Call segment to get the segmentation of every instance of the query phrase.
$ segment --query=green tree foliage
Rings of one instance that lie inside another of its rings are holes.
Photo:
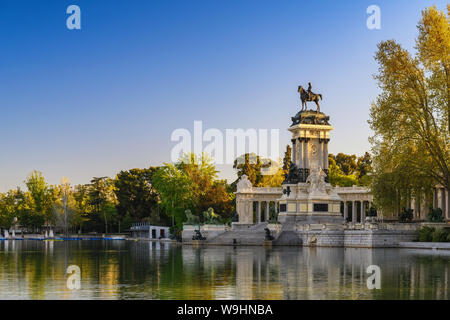
[[[82,230],[83,225],[90,219],[90,215],[94,210],[94,209],[90,202],[89,193],[89,185],[76,185],[73,191],[73,197],[74,201],[73,205],[73,209],[75,213],[74,225]]]
[[[117,176],[114,182],[115,187],[114,191],[117,198],[118,203],[117,207],[118,213],[121,219],[128,215],[135,220],[141,220],[150,216],[152,210],[155,210],[158,200],[156,191],[152,184],[152,177],[157,168],[153,167],[146,169],[133,169],[126,171],[121,171]]]
[[[172,224],[177,226],[177,230],[181,230],[182,224],[185,218],[184,215],[184,210],[192,206],[194,199],[194,187],[192,181],[186,172],[178,168],[174,165],[165,163],[163,166],[158,168],[153,175],[152,181],[159,195],[160,204],[165,210],[168,216],[172,218]]]
[[[356,155],[349,155],[341,153],[338,153],[334,158],[336,164],[340,169],[344,175],[350,175],[355,174],[357,168]]]
[[[94,177],[91,181],[89,188],[89,204],[93,206],[95,211],[97,215],[102,217],[104,221],[105,228],[105,232],[108,233],[108,224],[114,221],[110,221],[115,218],[116,213],[115,208],[112,207],[117,204],[117,200],[114,191],[114,182],[111,178],[105,177]]]
[[[436,229],[428,226],[424,226],[423,228],[419,230],[419,242],[431,242],[432,240],[432,236],[435,230]]]
[[[367,186],[370,184],[370,176],[372,172],[372,162],[370,154],[366,152],[363,156],[358,157],[355,155],[349,155],[340,153],[335,156],[333,154],[329,154],[329,182],[334,186],[350,187],[354,185]]]
[[[283,160],[283,168],[282,168],[285,174],[287,174],[291,165],[292,159],[292,149],[290,145],[287,145]]]
[[[33,218],[29,217],[25,220],[28,222],[22,221],[22,224],[32,227],[39,228],[46,222],[51,221],[53,214],[53,204],[56,200],[58,196],[58,192],[57,188],[49,186],[46,182],[41,172],[37,171],[33,171],[27,178],[25,182],[30,195],[20,194],[21,201],[25,201],[22,206],[30,208]],[[29,203],[25,204],[28,200]]]
[[[253,186],[258,187],[280,187],[285,178],[285,176],[289,171],[291,163],[291,155],[292,151],[291,147],[287,145],[285,154],[282,163],[281,168],[270,159],[263,159],[259,156],[255,154],[245,154],[237,158],[234,162],[233,168],[237,170],[237,175],[238,177],[236,181],[232,183],[235,191],[236,182],[237,183],[243,174],[247,175]],[[281,163],[281,159],[279,159],[277,163]]]
[[[357,175],[359,182],[360,180],[360,184],[364,184],[364,185],[370,181],[362,181],[365,177],[369,177],[369,176],[372,172],[372,160],[371,156],[367,151],[363,156],[359,157],[358,156],[356,167],[357,165],[356,172]]]
[[[234,160],[233,168],[237,170],[237,175],[238,177],[237,182],[241,177],[241,176],[245,174],[251,182],[253,186],[261,186],[262,178],[261,170],[263,165],[261,159],[261,157],[253,153],[251,154],[247,153],[241,156]]]
[[[233,211],[233,204],[234,194],[229,192],[227,186],[226,181],[217,179],[217,172],[211,159],[204,153],[198,156],[192,153],[183,156],[177,163],[176,166],[179,170],[183,171],[190,179],[192,188],[192,206],[191,208],[194,214],[199,215],[210,208],[219,215],[224,218],[231,218]]]
[[[15,190],[9,190],[8,192],[0,194],[0,228],[9,229],[13,224],[14,219],[18,214],[18,193],[21,193],[20,189]]]
[[[378,206],[385,211],[398,211],[414,194],[430,195],[431,188],[438,183],[449,189],[449,154],[450,122],[449,118],[450,100],[450,18],[433,7],[422,11],[422,18],[418,25],[419,35],[416,42],[417,54],[413,56],[394,40],[384,41],[379,44],[376,59],[379,65],[379,69],[375,77],[381,90],[376,102],[372,104],[369,123],[375,134],[370,139],[374,156],[373,163],[374,168],[372,190]],[[450,14],[450,5],[447,9]]]

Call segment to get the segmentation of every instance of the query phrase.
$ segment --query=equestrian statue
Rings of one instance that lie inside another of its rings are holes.
[[[308,83],[308,90],[305,90],[302,86],[298,86],[298,91],[300,95],[300,98],[302,102],[302,110],[300,111],[307,111],[307,101],[311,101],[316,103],[317,108],[316,112],[320,112],[319,98],[321,100],[322,100],[322,96],[323,95],[314,93],[310,90],[312,89],[311,83]]]

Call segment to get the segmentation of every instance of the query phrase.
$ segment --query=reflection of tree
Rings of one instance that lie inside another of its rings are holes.
[[[205,247],[175,246],[168,243],[117,241],[77,241],[55,242],[29,241],[0,241],[0,298],[62,299],[79,298],[103,299],[108,298],[133,299],[217,299],[227,298],[262,299],[449,299],[448,276],[450,271],[449,254],[392,249],[323,248],[279,248],[267,249],[260,247]],[[78,265],[81,270],[81,290],[75,293],[66,288],[66,267],[71,264]],[[367,276],[366,267],[373,264],[381,266],[381,290],[368,290],[366,284]]]

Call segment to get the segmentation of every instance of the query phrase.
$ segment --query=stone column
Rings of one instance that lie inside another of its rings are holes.
[[[420,193],[420,216],[419,214],[420,219],[425,219],[426,217],[426,197],[425,193]]]
[[[292,145],[292,163],[295,164],[297,163],[296,152],[297,149],[296,144],[297,146],[296,141],[296,139],[291,139]]]
[[[450,205],[449,192],[450,191],[446,190],[446,201],[447,199],[446,212],[447,210],[446,218],[450,220]]]
[[[435,188],[433,190],[433,209],[437,208],[438,206],[438,199],[437,201],[438,195],[438,190],[439,189]]]
[[[278,204],[275,200],[274,205],[276,215],[278,212]]]
[[[304,168],[309,168],[309,152],[308,147],[309,143],[308,138],[306,138],[304,146]]]
[[[321,169],[324,169],[322,163],[323,165],[323,143],[321,138],[319,138],[318,141],[318,151],[317,149],[318,155],[318,164]]]
[[[269,220],[269,203],[270,205],[269,201],[266,201],[266,206],[265,217],[265,221],[268,222]]]
[[[304,150],[304,145],[303,140],[302,138],[298,138],[298,142],[299,154],[298,166],[299,168],[303,168],[303,164]]]
[[[354,225],[357,221],[357,208],[356,201],[352,201],[352,222]]]
[[[256,222],[259,223],[261,222],[261,202],[259,201],[257,201],[257,213]]]
[[[366,218],[365,209],[365,202],[363,201],[361,201],[361,212],[360,217],[362,225],[363,224],[365,223],[365,216]]]
[[[436,191],[436,204],[435,208],[441,208],[441,209],[443,213],[442,202],[442,193],[441,188],[437,188],[435,189]]]
[[[445,219],[447,215],[446,212],[447,212],[446,207],[446,193],[444,188],[441,188],[441,202],[440,206],[442,210],[442,214]]]
[[[328,169],[328,141],[326,138],[324,141],[324,169]]]
[[[413,205],[414,215],[415,219],[420,219],[420,202],[419,197],[417,194],[413,199]]]
[[[345,223],[348,217],[348,205],[347,201],[344,201],[344,221]]]

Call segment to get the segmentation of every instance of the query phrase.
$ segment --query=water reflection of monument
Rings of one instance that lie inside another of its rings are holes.
[[[259,247],[206,246],[202,247],[163,245],[159,246],[155,243],[123,241],[108,244],[94,241],[78,242],[53,242],[53,253],[50,245],[40,241],[0,241],[0,299],[37,299],[94,299],[288,299],[450,299],[450,252],[440,251],[393,249],[321,248],[275,247],[271,249]],[[68,263],[80,266],[82,274],[82,288],[77,293],[66,289],[66,257]],[[379,265],[382,271],[381,290],[369,290],[366,285],[368,275],[365,269],[370,265]]]

